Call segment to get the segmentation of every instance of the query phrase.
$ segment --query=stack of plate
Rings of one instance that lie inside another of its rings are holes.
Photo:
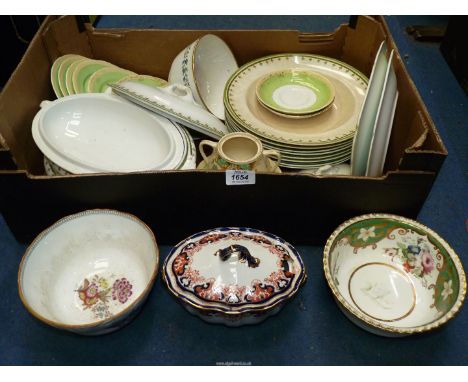
[[[195,148],[193,140],[185,129],[172,121],[144,110],[113,95],[101,94],[81,94],[61,98],[52,102],[46,101],[41,104],[42,108],[35,116],[32,126],[33,139],[45,157],[45,169],[49,175],[121,172],[121,173],[141,171],[183,169],[195,169]]]
[[[378,176],[382,175],[388,148],[398,97],[397,81],[396,74],[393,68],[392,63],[394,56],[394,52],[392,49],[388,54],[388,49],[384,40],[380,46],[375,59],[372,72],[370,77],[369,86],[359,118],[357,131],[353,143],[351,159],[351,167],[352,175],[359,176]]]
[[[167,85],[167,81],[159,78],[145,75],[139,75],[131,71],[121,68],[106,61],[90,59],[79,55],[68,54],[58,58],[51,67],[51,80],[52,86],[57,98],[60,98],[69,95],[85,93],[101,93],[105,92],[110,84],[119,82],[125,80],[130,80],[158,87]]]
[[[224,101],[227,127],[231,131],[246,131],[260,138],[266,148],[275,149],[281,153],[281,166],[293,169],[307,169],[318,168],[325,164],[335,164],[347,162],[350,158],[352,144],[361,107],[366,93],[368,80],[361,72],[347,64],[332,58],[308,54],[281,54],[260,58],[241,67],[230,79],[225,88]],[[323,112],[312,111],[306,118],[290,118],[274,113],[262,104],[257,97],[257,88],[260,81],[270,74],[288,70],[309,71],[320,75],[330,83],[334,93],[333,103],[319,110]]]

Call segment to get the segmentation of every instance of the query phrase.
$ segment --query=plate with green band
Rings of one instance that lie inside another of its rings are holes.
[[[68,54],[58,57],[54,62],[51,68],[50,75],[52,87],[58,99],[64,96],[64,95],[60,87],[59,76],[59,71],[63,63],[71,62],[70,63],[82,58],[81,56],[72,54]]]
[[[67,85],[67,77],[70,77],[71,72],[70,68],[75,67],[77,63],[87,59],[83,57],[78,55],[72,55],[74,56],[69,56],[61,61],[60,65],[59,65],[57,73],[58,77],[59,88],[61,92],[61,97],[69,95],[74,94],[69,92]]]
[[[127,81],[139,83],[150,86],[158,88],[167,86],[168,82],[165,80],[158,77],[156,77],[148,75],[131,75],[133,76],[126,77],[116,82],[116,84],[119,84],[125,81]]]
[[[287,69],[273,72],[266,75],[257,82],[256,93],[258,101],[267,108],[284,116],[311,116],[329,107],[333,102],[335,95],[334,87],[326,77],[312,71],[292,69]]]
[[[105,67],[98,70],[88,78],[90,79],[87,82],[87,88],[84,90],[89,93],[102,93],[106,91],[109,86],[109,84],[116,83],[123,79],[136,74],[130,71],[116,67]]]
[[[78,94],[85,93],[91,76],[100,69],[108,67],[112,67],[116,68],[116,66],[108,62],[100,60],[89,59],[85,59],[76,65],[72,70],[70,77],[67,74],[67,87],[71,95],[72,94]],[[72,84],[69,83],[69,78],[70,78]]]

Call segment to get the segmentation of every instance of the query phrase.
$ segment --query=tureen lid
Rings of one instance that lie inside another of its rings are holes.
[[[213,310],[228,314],[239,314],[250,311],[256,311],[269,309],[294,295],[305,280],[306,274],[301,257],[291,245],[275,235],[249,228],[218,228],[195,234],[176,245],[166,259],[163,269],[164,278],[170,291],[180,299],[196,308],[204,310]]]
[[[179,123],[191,129],[215,139],[219,139],[224,135],[228,133],[226,126],[219,119],[195,102],[192,95],[191,91],[188,87],[178,84],[174,84],[159,88],[152,87],[141,83],[125,81],[118,84],[109,84],[115,94],[143,107],[157,114],[159,114],[171,120]]]

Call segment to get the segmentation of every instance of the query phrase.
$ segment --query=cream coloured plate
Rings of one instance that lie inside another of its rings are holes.
[[[307,146],[289,146],[260,137],[256,136],[264,143],[282,152],[289,153],[300,156],[314,155],[321,154],[325,154],[330,153],[336,151],[340,151],[351,146],[353,137],[351,136],[345,141],[334,144],[321,145]],[[229,130],[233,132],[240,132],[243,130],[236,125],[227,117],[226,122]]]
[[[268,139],[290,145],[317,145],[342,141],[354,134],[358,117],[367,87],[367,78],[357,70],[342,62],[330,58],[314,55],[302,54],[285,54],[265,57],[249,63],[240,68],[230,79],[225,89],[225,107],[230,116],[245,130]],[[333,105],[328,111],[313,118],[296,120],[283,118],[268,111],[257,102],[255,89],[257,80],[272,71],[295,68],[313,70],[324,76],[332,83],[336,95]]]
[[[287,149],[277,144],[272,143],[262,138],[262,143],[265,148],[272,149],[279,151],[281,154],[280,166],[282,167],[303,169],[316,168],[326,164],[336,164],[346,162],[349,160],[351,154],[352,136],[349,139],[336,145],[320,146],[308,146],[309,150]],[[226,118],[227,125],[230,131],[241,131],[243,130],[233,128],[230,124],[229,118]],[[316,147],[319,149],[314,149]]]

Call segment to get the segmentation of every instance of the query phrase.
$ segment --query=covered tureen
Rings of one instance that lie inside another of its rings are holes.
[[[211,323],[222,323],[229,326],[237,326],[257,323],[278,312],[285,303],[296,294],[306,278],[305,268],[299,254],[291,245],[275,235],[249,228],[219,228],[195,234],[176,245],[166,259],[163,270],[164,279],[169,289],[184,305],[192,313]]]

